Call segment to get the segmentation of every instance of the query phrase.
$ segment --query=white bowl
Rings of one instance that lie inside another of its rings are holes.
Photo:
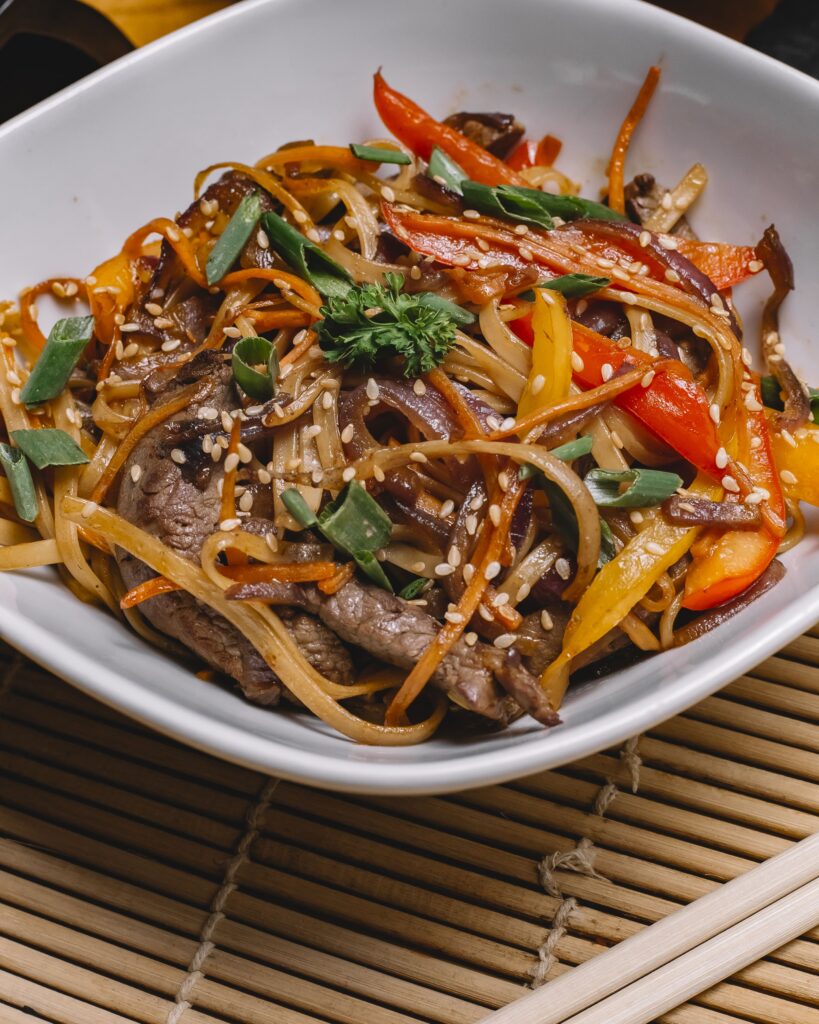
[[[381,132],[371,101],[371,73],[381,64],[389,81],[440,116],[459,108],[514,111],[536,136],[549,131],[565,141],[560,165],[596,197],[612,138],[650,62],[663,64],[663,81],[629,157],[629,172],[652,169],[662,181],[673,182],[697,159],[708,165],[712,180],[694,218],[702,236],[751,244],[773,218],[793,256],[800,286],[819,271],[816,236],[819,154],[819,84],[751,50],[636,0],[509,0],[493,3],[474,0],[250,0],[110,65],[0,129],[0,193],[4,198],[0,294],[11,296],[22,286],[53,274],[83,274],[118,248],[128,232],[157,214],[170,214],[189,203],[194,172],[212,162],[233,158],[250,161],[289,139],[309,137],[342,144]],[[569,693],[560,727],[546,731],[526,718],[504,733],[456,742],[437,739],[418,747],[388,750],[356,746],[307,716],[254,707],[232,692],[203,682],[134,636],[107,614],[79,603],[48,571],[0,575],[0,630],[5,638],[60,676],[133,717],[205,750],[269,773],[329,788],[374,793],[446,792],[510,779],[576,759],[618,742],[690,706],[777,649],[819,618],[819,540],[814,532],[787,558],[786,580],[724,627],[691,644]],[[782,329],[798,371],[818,375],[807,345],[819,328],[819,308],[809,287],[788,299]],[[739,290],[740,300],[759,298],[762,281]]]

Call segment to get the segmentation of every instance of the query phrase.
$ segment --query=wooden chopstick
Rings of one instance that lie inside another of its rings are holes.
[[[735,932],[736,955],[743,956],[747,947],[753,949],[752,956],[738,965],[729,947],[713,947],[703,966],[712,968],[702,986],[689,995],[699,992],[818,924],[819,916],[819,832],[624,941],[617,946],[485,1018],[486,1024],[581,1024],[592,1024],[581,1011],[609,1002],[619,990],[630,991],[629,1004],[636,1013],[641,1008],[636,1001],[640,979],[650,977],[656,980],[641,990],[648,1000],[661,969],[710,944],[730,930]],[[744,924],[770,911],[769,931],[755,938],[753,932],[741,931]],[[658,1012],[652,1011],[653,1015],[628,1017],[622,1021],[654,1020]],[[795,932],[788,928],[790,921],[799,921]],[[813,900],[812,905],[805,897],[806,889]],[[783,939],[778,937],[783,928],[788,930]],[[613,1024],[613,1016],[600,1019]],[[689,998],[685,994],[673,1006]],[[802,904],[795,896],[802,892]],[[786,899],[791,900],[782,912]]]

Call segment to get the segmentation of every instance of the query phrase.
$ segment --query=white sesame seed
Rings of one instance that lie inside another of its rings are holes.
[[[233,451],[227,455],[225,459],[224,466],[226,472],[232,472],[236,470],[240,462],[239,455]]]
[[[719,425],[721,418],[721,413],[720,406],[716,403],[712,403],[709,408],[709,415],[712,420],[715,424]]]
[[[583,359],[577,352],[573,351],[571,354],[571,362],[572,368],[575,372],[580,373],[584,370],[585,366]]]
[[[501,518],[501,510],[498,504],[492,503],[489,507],[488,512],[489,518],[493,525],[497,528],[500,524]]]
[[[314,228],[309,228],[305,233],[307,238],[311,241],[316,244],[320,243],[321,237],[318,231]]]
[[[154,302],[149,302],[145,304],[145,311],[153,317],[161,316],[164,312],[162,306]]]
[[[21,396],[21,388],[13,388],[10,393],[11,397],[12,403],[16,405],[22,405]]]
[[[740,489],[738,484],[734,477],[727,473],[722,479],[721,483],[725,490],[734,493],[738,493]]]
[[[214,444],[210,453],[213,463],[219,462],[223,450],[220,445]]]
[[[419,280],[422,275],[421,269],[417,265],[413,265],[410,269],[410,278],[413,280]]]
[[[496,431],[500,428],[502,422],[500,418],[492,414],[491,414],[486,417],[486,424],[491,430]]]
[[[83,507],[81,514],[82,518],[87,519],[89,518],[97,511],[99,507],[97,503],[92,501],[87,501]]]
[[[498,608],[503,606],[509,602],[510,598],[508,593],[500,592],[492,599],[491,603],[492,607]]]
[[[175,448],[170,451],[170,456],[173,462],[180,465],[184,464],[186,461],[186,457],[184,452],[181,449]]]
[[[668,191],[663,196],[660,203],[661,207],[666,211],[671,210],[673,204],[673,200],[671,195]]]
[[[797,446],[797,442],[793,435],[787,429],[783,428],[780,430],[780,434],[783,440],[791,447],[796,448]]]
[[[525,224],[519,224],[515,226],[514,231],[517,234],[523,236],[529,233],[529,227]]]
[[[540,393],[545,385],[545,377],[541,374],[537,374],[532,380],[530,387],[530,393],[533,397]]]
[[[466,583],[469,584],[473,578],[476,570],[474,564],[468,563],[464,565],[462,572],[463,572],[463,577]]]
[[[637,296],[629,292],[624,291],[620,293],[620,298],[622,302],[632,305],[637,303]]]
[[[510,485],[509,474],[505,471],[501,471],[498,475],[497,479],[500,489],[504,492],[508,491]]]
[[[348,423],[342,431],[340,436],[342,443],[347,444],[352,441],[354,434],[354,426],[352,423]]]
[[[306,438],[311,439],[321,434],[323,430],[322,426],[318,424],[313,424],[306,428],[304,432]]]
[[[220,522],[220,530],[224,532],[231,532],[237,529],[241,526],[241,519],[237,518],[228,518]]]
[[[652,541],[646,542],[645,548],[648,553],[660,556],[665,553],[663,548],[659,543]]]
[[[270,242],[267,234],[261,227],[257,232],[256,238],[258,246],[262,249],[265,250],[269,249]]]
[[[442,519],[448,518],[454,510],[455,506],[455,502],[451,499],[447,499],[442,503],[437,516]]]
[[[609,381],[613,374],[613,367],[608,363],[604,363],[601,368],[601,376],[603,381]]]
[[[530,262],[534,261],[534,254],[530,248],[524,246],[520,246],[518,251],[520,255],[525,261]]]
[[[330,391],[324,391],[322,398],[322,408],[329,410],[333,405],[333,393]]]
[[[645,374],[641,380],[641,386],[644,388],[648,388],[651,384],[655,376],[655,371],[652,369]]]
[[[477,210],[473,209],[465,209],[462,214],[464,218],[472,220],[476,220],[480,218],[481,214]]]
[[[309,218],[305,211],[300,209],[296,209],[292,211],[293,218],[297,223],[302,224],[307,223]]]
[[[743,364],[747,367],[750,367],[752,364],[752,356],[750,352],[747,348],[743,348],[742,351],[741,356]]]
[[[516,421],[514,417],[507,417],[501,422],[500,429],[504,431],[510,431],[514,429],[516,425]]]
[[[478,633],[471,631],[464,634],[463,639],[467,646],[472,647],[477,643],[478,639]]]
[[[678,283],[681,279],[679,274],[673,269],[669,268],[665,272],[664,276],[666,280],[672,283]]]
[[[638,241],[640,246],[644,247],[648,246],[651,240],[651,235],[649,231],[645,230],[640,233]]]
[[[728,455],[724,447],[720,447],[717,452],[715,458],[715,463],[718,469],[724,469],[728,464]]]
[[[468,267],[472,262],[472,258],[465,254],[459,254],[451,258],[451,263],[456,266]]]
[[[599,267],[603,269],[609,269],[615,267],[615,262],[608,258],[600,256],[602,257],[597,257],[596,262]]]
[[[798,479],[792,471],[785,469],[780,472],[780,477],[784,484],[794,485],[798,483]]]
[[[489,252],[490,248],[489,244],[482,238],[477,238],[477,244],[479,249],[484,252]]]
[[[381,189],[381,195],[386,201],[391,203],[395,202],[396,197],[394,190],[390,187],[385,185]]]
[[[138,464],[133,464],[130,468],[130,477],[133,482],[136,483],[138,482],[142,474],[142,467]]]
[[[749,261],[748,265],[748,269],[750,272],[755,274],[760,272],[764,266],[763,262],[757,259]]]
[[[446,576],[454,573],[455,567],[447,563],[440,563],[434,567],[435,576]]]
[[[344,482],[349,482],[356,477],[356,468],[353,466],[348,466],[343,470],[342,474],[342,478]]]
[[[561,557],[556,560],[555,565],[555,569],[558,575],[561,579],[566,580],[571,576],[571,566],[567,559]]]
[[[243,511],[247,512],[251,511],[253,505],[254,497],[252,492],[248,490],[243,493],[239,499],[239,508]]]
[[[471,536],[474,536],[477,530],[478,521],[476,515],[470,513],[465,520],[465,526],[467,534]]]
[[[22,385],[22,381],[18,374],[13,370],[8,370],[6,374],[6,378],[7,382],[13,385],[20,386]]]
[[[469,508],[473,511],[478,511],[482,507],[485,502],[485,496],[479,495],[470,500]]]
[[[422,452],[418,451],[413,451],[408,458],[413,461],[419,463],[427,463],[428,459],[426,455]]]
[[[321,468],[317,468],[311,472],[311,479],[314,484],[320,484],[324,477],[324,472]]]
[[[749,391],[746,395],[744,401],[745,406],[748,411],[755,412],[762,411],[763,407],[759,401],[758,402],[753,391]]]
[[[500,649],[506,649],[513,645],[517,639],[514,634],[507,633],[499,635],[493,642],[493,646]]]
[[[462,556],[460,550],[454,545],[450,547],[447,556],[447,562],[454,567],[458,567],[462,560]]]
[[[385,474],[382,468],[378,464],[374,464],[372,470],[373,476],[377,482],[382,483],[385,479]]]
[[[123,323],[120,327],[120,331],[123,333],[135,332],[141,329],[137,323],[130,322],[128,323]]]
[[[484,570],[484,578],[488,581],[490,581],[499,575],[501,568],[500,562],[495,561],[491,561]]]
[[[180,232],[176,226],[170,225],[166,231],[166,235],[169,240],[178,242],[180,240],[181,236]]]
[[[378,401],[380,397],[380,390],[378,384],[373,378],[369,378],[367,382],[365,390],[367,396],[370,401]]]
[[[246,464],[252,461],[253,456],[249,448],[240,441],[237,446],[237,453],[241,463]]]
[[[519,603],[525,600],[529,596],[531,589],[530,585],[526,583],[520,584],[520,586],[515,596],[515,604]]]
[[[748,505],[759,505],[763,500],[763,495],[757,491],[753,491],[744,497],[743,502]]]
[[[554,628],[554,623],[552,618],[548,611],[544,609],[541,611],[540,620],[542,628],[546,631],[550,631]]]
[[[444,615],[444,619],[449,622],[453,624],[460,624],[465,621],[464,616],[460,613],[453,611],[447,611]]]
[[[132,343],[124,348],[123,353],[123,359],[129,359],[133,357],[139,353],[139,347],[137,343]]]
[[[629,514],[630,521],[634,524],[637,525],[641,524],[644,520],[644,516],[640,511],[636,510],[632,510]]]

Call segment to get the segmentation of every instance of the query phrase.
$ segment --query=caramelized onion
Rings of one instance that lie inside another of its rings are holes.
[[[786,572],[784,565],[776,558],[761,576],[741,594],[732,600],[708,612],[674,632],[674,646],[680,646],[696,639],[720,625],[749,605],[783,579]]]

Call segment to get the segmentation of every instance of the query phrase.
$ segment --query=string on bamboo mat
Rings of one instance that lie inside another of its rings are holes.
[[[544,984],[557,960],[556,950],[570,925],[572,914],[577,910],[578,904],[575,897],[566,897],[561,890],[556,877],[557,870],[571,871],[602,880],[603,876],[595,868],[596,847],[588,836],[582,836],[572,850],[557,851],[544,857],[538,865],[538,878],[546,893],[560,901],[553,917],[551,927],[537,951],[537,959],[531,984],[532,989]],[[632,792],[636,793],[639,785],[642,761],[638,752],[639,736],[629,739],[619,753],[620,760],[630,771]],[[613,779],[606,776],[593,801],[592,814],[603,818],[619,791]]]
[[[228,900],[237,887],[236,879],[240,869],[249,859],[251,848],[258,835],[280,779],[270,778],[262,787],[255,801],[249,808],[245,817],[245,827],[235,853],[226,865],[221,884],[209,908],[210,912],[200,933],[198,945],[185,974],[175,994],[174,1002],[167,1015],[165,1024],[179,1024],[186,1011],[192,1007],[192,1000],[197,983],[205,976],[206,962],[216,946],[214,940],[216,928],[225,916],[225,908]]]
[[[0,704],[10,691],[23,664],[24,659],[19,653],[15,653],[10,663],[0,678]]]

